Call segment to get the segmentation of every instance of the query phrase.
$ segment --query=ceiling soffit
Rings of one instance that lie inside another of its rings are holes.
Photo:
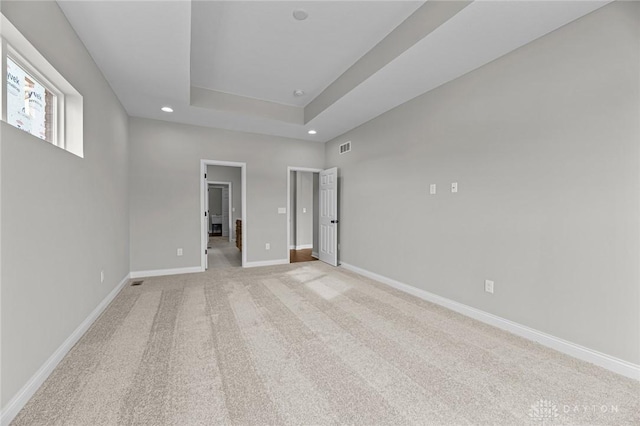
[[[419,7],[406,19],[330,84],[305,106],[297,106],[230,93],[196,86],[192,83],[190,89],[190,104],[196,107],[244,114],[301,125],[307,124],[314,118],[418,42],[446,22],[471,3],[471,1],[427,1]],[[216,5],[209,5],[205,7],[220,8]],[[194,35],[192,30],[192,46]],[[192,14],[195,13],[192,6]]]

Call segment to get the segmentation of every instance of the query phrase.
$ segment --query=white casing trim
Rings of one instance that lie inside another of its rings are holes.
[[[304,167],[298,167],[288,166],[287,169],[287,208],[286,212],[287,216],[286,224],[291,224],[291,212],[292,208],[291,189],[291,172],[295,171],[317,173],[324,171],[320,169]],[[286,241],[291,242],[291,226],[287,226]],[[302,246],[289,245],[289,249],[295,249],[297,250],[302,248]],[[314,233],[318,233],[320,229],[314,229]],[[306,248],[314,248],[311,244],[309,247],[303,247]],[[286,256],[289,257],[289,253],[286,253]],[[286,263],[290,263],[289,259]],[[319,256],[314,256],[317,258]]]
[[[122,280],[100,303],[49,358],[45,362],[28,381],[8,403],[2,411],[0,418],[0,425],[4,426],[8,426],[15,417],[40,387],[56,367],[69,351],[80,339],[118,294],[129,280],[131,274],[127,274]]]
[[[341,267],[425,300],[442,306],[464,315],[541,344],[581,360],[591,363],[632,379],[640,380],[640,366],[629,362],[588,348],[554,336],[503,318],[435,294],[346,263],[341,262]]]
[[[207,264],[207,254],[206,254],[208,238],[207,225],[208,218],[203,214],[206,206],[205,199],[205,188],[208,183],[207,178],[204,177],[207,171],[207,166],[212,165],[232,167],[239,167],[241,171],[241,215],[240,219],[242,222],[242,245],[245,249],[241,252],[243,267],[247,261],[247,256],[248,226],[246,217],[247,211],[246,207],[247,203],[246,196],[247,192],[246,188],[247,184],[246,167],[246,163],[242,162],[237,162],[210,160],[200,159],[200,180],[201,184],[200,191],[200,210],[198,213],[201,218],[201,262],[199,271],[189,271],[192,272],[202,272],[206,270]],[[229,213],[231,219],[233,211]],[[230,233],[233,233],[233,229],[229,229]],[[163,275],[172,275],[170,274],[160,274]],[[184,272],[177,272],[178,274]]]
[[[153,277],[193,273],[203,272],[203,268],[200,266],[193,267],[176,268],[168,269],[153,270],[141,271],[132,271],[130,275],[131,279],[132,278]]]
[[[269,266],[288,264],[289,264],[289,258],[285,258],[287,259],[270,260],[266,261],[256,261],[248,262],[243,266],[246,268],[258,267]]]
[[[311,256],[317,259],[319,259],[319,256],[317,252],[312,252]]]

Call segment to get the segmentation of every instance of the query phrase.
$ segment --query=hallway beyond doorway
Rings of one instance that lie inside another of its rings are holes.
[[[240,267],[242,266],[242,258],[241,251],[236,247],[234,242],[228,241],[228,237],[216,236],[213,237],[209,237],[208,246],[208,262],[209,268],[217,268]]]

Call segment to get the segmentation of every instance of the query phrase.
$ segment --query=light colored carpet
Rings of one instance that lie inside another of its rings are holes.
[[[140,424],[148,425],[381,424],[463,425],[470,424],[567,424],[640,425],[639,383],[558,353],[349,272],[317,262],[254,269],[222,268],[207,273],[145,279],[143,286],[126,287],[84,337],[75,346],[15,420],[14,425],[66,424],[71,425]]]
[[[229,242],[227,237],[216,236],[214,237],[209,237],[208,248],[208,265],[210,269],[213,268],[242,267],[242,255],[240,250],[236,247],[235,242]]]

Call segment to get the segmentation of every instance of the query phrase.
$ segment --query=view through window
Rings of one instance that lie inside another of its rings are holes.
[[[56,98],[54,94],[8,56],[7,60],[7,122],[12,125],[48,142],[55,143],[55,108]]]

